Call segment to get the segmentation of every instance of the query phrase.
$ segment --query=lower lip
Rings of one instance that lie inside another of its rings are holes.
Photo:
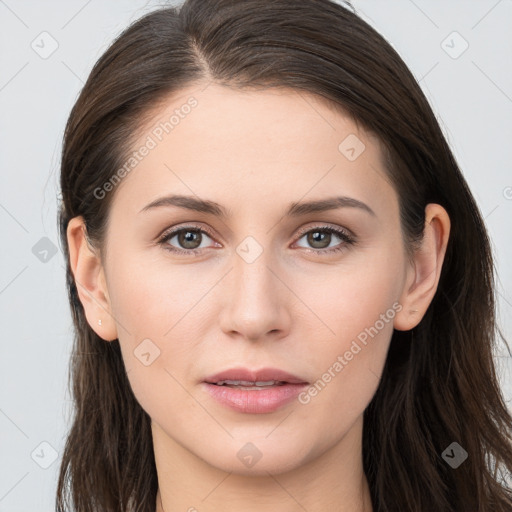
[[[273,412],[294,400],[308,384],[304,383],[300,384],[286,384],[265,388],[261,390],[247,390],[225,386],[220,386],[213,384],[203,382],[206,391],[218,402],[237,412],[257,414],[268,413]]]

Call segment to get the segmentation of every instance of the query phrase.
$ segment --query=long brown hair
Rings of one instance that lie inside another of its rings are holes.
[[[422,237],[425,205],[432,202],[444,206],[451,219],[451,234],[436,295],[421,322],[412,332],[394,331],[379,388],[364,414],[363,459],[375,512],[402,511],[435,512],[506,512],[512,510],[512,493],[500,474],[512,472],[512,419],[504,402],[495,371],[493,351],[500,332],[495,323],[495,288],[490,244],[481,215],[428,102],[408,68],[389,43],[350,9],[329,0],[187,0],[180,8],[162,7],[138,19],[116,39],[95,65],[69,117],[64,136],[61,169],[62,202],[58,220],[64,253],[68,254],[66,232],[69,220],[77,215],[84,218],[90,243],[99,248],[104,247],[106,222],[114,190],[99,201],[95,192],[122,166],[144,119],[162,100],[188,85],[209,81],[235,88],[285,87],[318,95],[332,108],[338,108],[378,136],[383,145],[387,171],[400,199],[400,220],[408,249]],[[118,340],[107,343],[96,335],[86,321],[68,259],[67,286],[76,335],[70,371],[75,410],[60,469],[56,505],[58,511],[107,512],[132,510],[154,512],[158,485],[149,417],[134,398],[123,362]],[[456,441],[469,456],[458,468],[450,467],[442,453]]]

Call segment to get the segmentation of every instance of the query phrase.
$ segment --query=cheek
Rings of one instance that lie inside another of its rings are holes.
[[[151,258],[138,258],[126,259],[112,269],[111,286],[113,291],[110,295],[113,313],[116,319],[126,329],[120,328],[120,336],[129,332],[134,339],[149,338],[163,341],[174,336],[174,332],[181,328],[180,324],[190,322],[192,317],[198,317],[201,310],[201,297],[216,283],[211,272],[202,276],[193,270],[191,266],[182,266],[166,262],[162,257],[158,260]]]
[[[294,290],[313,314],[309,315],[311,329],[315,322],[318,329],[317,339],[324,339],[330,345],[343,344],[356,337],[367,328],[372,327],[378,321],[378,329],[390,334],[392,323],[385,320],[385,326],[379,320],[382,315],[393,318],[396,311],[391,308],[400,296],[402,277],[403,273],[400,258],[386,258],[386,247],[381,251],[377,251],[378,257],[370,256],[354,263],[330,268],[326,271],[320,272],[313,278],[306,272],[295,277]],[[386,316],[386,311],[392,309]]]
[[[312,367],[317,371],[317,380],[300,398],[301,402],[313,411],[312,418],[320,424],[326,421],[343,429],[363,411],[371,400],[378,386],[393,331],[393,318],[402,309],[396,298],[400,297],[401,263],[396,257],[387,259],[385,250],[373,261],[343,270],[337,269],[320,281],[315,280],[318,286],[311,288],[311,281],[299,282],[301,293],[307,293],[307,303],[316,316],[309,323],[309,336],[316,336],[314,346],[306,342]],[[314,325],[318,329],[315,334]]]
[[[186,400],[187,395],[183,388],[187,377],[194,374],[194,356],[196,347],[206,335],[201,330],[208,327],[206,306],[208,302],[201,300],[217,280],[210,271],[200,275],[192,270],[192,266],[173,266],[167,261],[146,261],[136,258],[119,258],[119,264],[111,267],[109,273],[109,293],[112,310],[117,326],[118,336],[124,362],[133,391],[142,407],[149,413],[156,414],[157,410],[172,410],[181,399]]]

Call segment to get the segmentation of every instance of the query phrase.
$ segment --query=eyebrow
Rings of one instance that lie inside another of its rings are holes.
[[[231,212],[216,202],[191,196],[179,195],[172,195],[159,198],[146,205],[139,213],[162,207],[174,206],[190,210],[214,215],[223,218],[231,217]],[[295,202],[291,203],[286,215],[293,217],[297,217],[313,213],[315,213],[347,207],[360,209],[376,217],[375,212],[365,203],[354,198],[343,196],[338,196],[307,202]]]

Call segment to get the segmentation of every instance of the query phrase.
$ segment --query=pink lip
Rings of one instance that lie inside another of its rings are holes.
[[[268,381],[273,380],[286,382],[292,384],[308,384],[305,380],[282,370],[273,368],[265,368],[258,370],[251,370],[244,368],[232,368],[203,379],[206,383],[215,383],[224,380],[241,380],[254,382],[259,381]]]
[[[206,392],[221,404],[239,412],[256,414],[271,413],[294,400],[297,396],[309,383],[291,374],[278,369],[266,368],[257,371],[253,371],[243,368],[234,368],[208,377],[202,384]],[[285,384],[274,386],[260,390],[241,389],[215,385],[215,383],[222,380],[259,381],[268,381],[273,380],[285,382]]]

